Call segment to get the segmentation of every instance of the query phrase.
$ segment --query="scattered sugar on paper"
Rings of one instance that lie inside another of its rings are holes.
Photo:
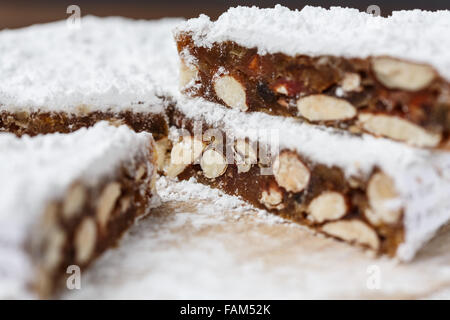
[[[199,204],[198,208],[200,212],[213,211],[231,212],[235,215],[236,219],[243,215],[251,215],[260,219],[266,223],[287,223],[287,221],[275,215],[271,214],[264,210],[259,209],[247,203],[238,197],[234,196],[228,195],[218,189],[214,189],[199,183],[192,176],[189,180],[181,181],[172,180],[166,177],[160,177],[157,181],[157,191],[163,202],[176,201],[181,201],[200,200],[208,202]]]

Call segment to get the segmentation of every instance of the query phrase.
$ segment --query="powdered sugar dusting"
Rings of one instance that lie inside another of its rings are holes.
[[[34,274],[27,254],[24,250],[24,241],[28,239],[48,203],[63,196],[73,182],[80,181],[89,186],[97,183],[107,177],[113,177],[117,174],[116,170],[123,164],[133,165],[136,157],[149,158],[149,148],[153,137],[148,133],[136,133],[126,126],[114,127],[103,121],[88,129],[84,128],[69,134],[55,134],[33,137],[24,136],[20,139],[11,134],[5,133],[0,134],[0,193],[2,197],[0,208],[0,297],[9,297],[20,293],[27,294],[26,280]],[[153,168],[149,161],[147,171],[153,173]]]
[[[69,29],[65,20],[16,30],[5,30],[0,32],[0,72],[2,76],[0,80],[0,110],[51,111],[62,111],[75,114],[81,111],[113,111],[132,110],[136,112],[147,112],[158,113],[163,111],[162,88],[178,83],[173,69],[176,68],[176,50],[171,31],[182,19],[166,19],[155,21],[139,21],[116,17],[104,18],[87,16],[82,18],[80,29]]]
[[[450,233],[435,239],[417,259],[407,265],[386,257],[374,258],[367,255],[360,249],[332,239],[314,236],[303,228],[291,227],[293,225],[255,223],[250,215],[237,220],[233,220],[234,212],[224,212],[217,206],[209,207],[209,215],[197,209],[203,207],[203,201],[193,198],[186,201],[167,201],[130,230],[117,248],[108,251],[88,270],[82,274],[81,290],[66,291],[63,298],[70,299],[279,299],[329,299],[420,298],[449,287],[450,277],[448,244]],[[375,277],[378,273],[381,278],[379,283]]]
[[[368,135],[356,136],[333,129],[308,124],[292,118],[276,117],[261,113],[245,113],[208,102],[200,98],[187,98],[179,97],[176,107],[189,118],[203,121],[210,126],[224,130],[227,134],[237,138],[248,138],[271,148],[274,154],[283,149],[291,149],[311,160],[331,167],[336,166],[342,169],[347,177],[357,176],[366,180],[377,167],[392,177],[399,193],[400,202],[405,211],[405,223],[406,239],[397,252],[400,259],[410,260],[421,246],[444,224],[450,220],[450,201],[447,194],[450,189],[450,177],[444,173],[450,169],[450,154],[446,152],[428,150],[411,147],[401,143]]]
[[[389,18],[377,17],[354,9],[333,7],[328,10],[318,7],[305,6],[301,11],[294,10],[278,5],[270,9],[260,9],[256,7],[241,7],[231,8],[220,16],[214,23],[207,16],[203,15],[196,19],[191,19],[177,28],[177,32],[191,32],[197,46],[210,47],[214,42],[232,41],[249,48],[257,47],[260,54],[271,53],[284,53],[291,56],[300,55],[330,55],[365,58],[371,56],[387,55],[413,61],[432,64],[445,78],[450,81],[450,58],[447,52],[450,45],[450,11],[429,12],[420,10],[402,11],[394,11]]]
[[[275,215],[271,214],[264,210],[258,209],[247,203],[238,197],[226,194],[220,190],[211,188],[205,185],[199,183],[192,177],[188,180],[177,181],[163,176],[157,180],[157,191],[163,202],[179,201],[180,202],[187,202],[191,200],[201,201],[201,206],[197,207],[198,212],[206,212],[217,211],[232,212],[237,218],[241,215],[251,215],[260,219],[258,221],[270,224],[283,223],[288,223],[287,221]]]

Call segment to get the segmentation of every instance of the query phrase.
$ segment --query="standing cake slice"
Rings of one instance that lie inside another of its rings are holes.
[[[102,121],[88,129],[84,128],[72,133],[19,138],[9,133],[0,134],[0,186],[3,201],[0,206],[0,297],[20,297],[37,295],[41,297],[49,297],[64,285],[71,265],[79,268],[83,271],[97,256],[116,243],[122,234],[137,218],[146,214],[160,202],[154,189],[155,167],[154,143],[151,134],[134,132],[126,126],[114,127]]]
[[[175,35],[181,60],[181,84],[185,93],[192,96],[198,96],[244,112],[262,111],[270,114],[300,118],[311,123],[336,127],[355,133],[367,132],[377,136],[382,136],[421,147],[447,148],[450,129],[450,36],[450,11],[426,12],[418,10],[393,12],[389,18],[371,16],[355,9],[306,7],[300,11],[293,11],[279,5],[271,9],[240,7],[230,9],[213,22],[205,15],[189,20],[177,28]]]

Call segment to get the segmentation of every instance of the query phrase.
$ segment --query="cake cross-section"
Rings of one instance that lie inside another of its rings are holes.
[[[4,298],[48,297],[65,287],[67,279],[75,267],[82,273],[103,251],[116,244],[120,237],[137,218],[149,213],[151,209],[160,203],[155,191],[156,161],[152,136],[147,133],[136,133],[125,126],[114,127],[103,121],[90,128],[84,128],[69,134],[51,134],[42,136],[17,138],[14,134],[0,133],[0,187],[3,201],[0,206],[0,279],[2,283],[0,296]]]
[[[404,142],[414,146],[434,148],[447,148],[450,129],[450,59],[447,52],[450,45],[450,26],[448,22],[450,15],[448,11],[426,12],[418,10],[394,12],[387,18],[373,16],[355,9],[306,7],[300,11],[293,11],[279,5],[274,8],[265,9],[242,7],[232,8],[220,16],[217,21],[212,21],[205,15],[186,21],[177,28],[175,35],[181,60],[181,84],[185,93],[191,96],[197,96],[245,112],[261,111],[274,115],[300,118],[307,122],[335,127],[357,134],[364,132]]]
[[[166,175],[183,179],[194,177],[201,182],[242,198],[255,206],[277,214],[330,236],[371,249],[379,253],[397,257],[405,261],[412,259],[416,252],[444,225],[450,220],[450,202],[448,198],[450,187],[450,179],[447,173],[450,167],[450,154],[445,151],[416,148],[397,142],[364,134],[357,136],[331,128],[319,127],[290,118],[276,117],[262,113],[243,113],[239,110],[232,110],[199,98],[186,98],[178,100],[171,113],[170,119],[172,127],[169,137],[174,147],[161,155],[166,157]]]

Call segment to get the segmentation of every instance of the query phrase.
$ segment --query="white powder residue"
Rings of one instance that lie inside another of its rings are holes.
[[[187,202],[191,200],[201,201],[201,205],[198,207],[198,211],[203,213],[212,211],[233,212],[237,219],[241,215],[251,215],[257,218],[258,222],[269,223],[267,224],[290,223],[285,220],[264,210],[258,209],[247,203],[238,197],[226,194],[218,189],[214,189],[199,183],[192,177],[188,180],[177,181],[163,176],[157,180],[157,191],[163,202],[179,201],[180,202]]]
[[[214,42],[233,41],[245,47],[251,48],[256,47],[260,54],[271,53],[284,53],[291,56],[300,55],[309,55],[313,56],[326,55],[366,58],[366,57],[387,55],[413,61],[432,64],[445,78],[450,81],[450,56],[447,51],[450,46],[450,10],[431,12],[418,10],[402,11],[395,11],[387,18],[374,16],[354,9],[335,7],[329,9],[307,6],[300,11],[292,10],[277,4],[274,8],[262,9],[255,7],[241,7],[231,8],[220,16],[217,21],[212,22],[209,17],[202,15],[195,19],[191,19],[177,28],[177,32],[187,32],[192,33],[196,46],[210,47]]]
[[[160,209],[156,209],[128,232],[117,248],[108,251],[94,263],[92,267],[82,273],[80,290],[67,290],[62,298],[69,299],[280,299],[387,299],[391,298],[402,299],[421,298],[450,286],[449,252],[448,247],[450,232],[438,238],[413,262],[401,265],[395,260],[384,257],[374,258],[367,255],[360,249],[329,238],[315,236],[301,228],[293,228],[287,224],[274,224],[255,223],[252,219],[220,219],[234,215],[216,206],[209,207],[210,215],[205,214],[201,200],[193,198],[186,201],[166,201]],[[176,190],[171,188],[171,199],[175,198]],[[377,274],[382,278],[377,283]]]
[[[86,16],[81,19],[80,29],[72,29],[68,27],[65,20],[14,30],[5,30],[0,32],[0,72],[2,76],[0,80],[0,110],[59,111],[74,113],[99,110],[116,112],[124,110],[158,113],[163,112],[162,88],[176,86],[177,58],[175,43],[171,31],[183,19],[164,19],[156,21],[140,21],[117,17],[101,18]]]
[[[69,134],[52,134],[33,137],[24,136],[20,138],[8,133],[0,133],[0,193],[2,197],[0,208],[0,297],[7,297],[21,291],[27,292],[27,279],[33,275],[28,253],[24,253],[25,242],[33,233],[33,228],[37,226],[48,203],[63,196],[73,182],[80,181],[88,186],[94,185],[103,179],[117,174],[117,169],[124,164],[133,165],[136,158],[149,158],[149,148],[153,137],[148,133],[136,133],[126,126],[114,127],[105,122],[100,122],[90,128],[84,128]],[[153,172],[152,164],[148,162],[148,172]]]
[[[297,119],[273,116],[262,113],[245,113],[208,102],[200,98],[188,98],[179,96],[176,107],[190,119],[203,121],[212,127],[224,130],[226,134],[238,138],[247,138],[266,146],[270,146],[275,155],[282,149],[295,150],[301,155],[313,161],[331,167],[335,166],[341,168],[347,177],[356,176],[367,179],[375,168],[379,168],[392,177],[398,191],[401,205],[405,210],[405,223],[406,239],[397,252],[400,259],[410,260],[421,246],[444,224],[450,220],[450,200],[447,193],[450,188],[450,177],[443,174],[450,169],[450,153],[416,148],[390,140],[367,135],[357,136],[330,128],[308,124]]]

